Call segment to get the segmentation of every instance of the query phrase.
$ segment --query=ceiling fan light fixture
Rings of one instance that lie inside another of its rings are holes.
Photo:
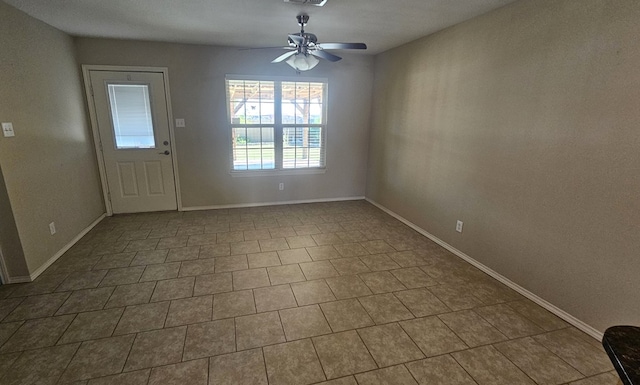
[[[307,71],[312,69],[316,67],[319,61],[316,57],[308,54],[298,53],[286,60],[286,63],[296,70],[299,71]]]

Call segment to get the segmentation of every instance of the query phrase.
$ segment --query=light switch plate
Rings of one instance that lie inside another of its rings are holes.
[[[2,129],[4,137],[13,137],[16,135],[15,134],[12,123],[8,122],[4,122],[0,125],[2,125]]]
[[[185,119],[176,119],[175,122],[176,123],[175,126],[179,128],[184,128],[185,126]]]

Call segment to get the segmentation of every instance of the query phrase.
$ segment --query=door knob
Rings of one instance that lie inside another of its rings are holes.
[[[169,145],[169,142],[168,141],[164,141],[163,143],[165,146]]]
[[[165,152],[161,152],[158,154],[169,155],[170,153],[170,151],[168,150],[163,151]]]

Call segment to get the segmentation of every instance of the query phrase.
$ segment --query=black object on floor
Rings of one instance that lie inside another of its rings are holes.
[[[606,330],[603,337],[602,343],[605,350],[612,362],[624,385],[640,385],[640,327],[628,326],[613,326]]]

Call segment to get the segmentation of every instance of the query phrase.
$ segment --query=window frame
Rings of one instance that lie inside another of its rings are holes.
[[[303,77],[259,76],[227,74],[225,78],[225,99],[227,115],[226,128],[229,153],[229,171],[232,176],[236,177],[299,174],[320,174],[326,172],[327,164],[327,140],[328,92],[329,86],[327,78]],[[236,80],[274,82],[274,123],[244,124],[238,125],[232,123],[232,115],[228,82]],[[246,128],[257,127],[274,127],[274,169],[254,169],[238,170],[234,169],[233,132],[233,127],[242,127]],[[283,124],[282,119],[282,84],[287,82],[310,83],[323,83],[322,108],[322,124],[305,123],[301,124]],[[315,167],[283,168],[284,146],[284,128],[293,127],[313,127],[321,127],[320,143],[322,166]]]

